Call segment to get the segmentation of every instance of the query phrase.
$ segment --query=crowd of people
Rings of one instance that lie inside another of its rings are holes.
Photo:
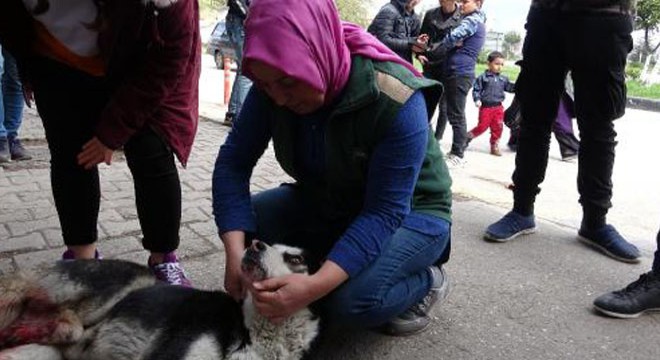
[[[501,155],[499,145],[504,119],[504,92],[515,92],[518,109],[512,210],[485,230],[485,240],[502,243],[536,231],[534,204],[547,166],[550,134],[555,123],[575,115],[580,134],[563,157],[578,157],[578,187],[583,213],[578,239],[618,261],[640,262],[640,251],[605,220],[611,206],[615,137],[613,121],[623,115],[625,104],[624,66],[631,47],[631,1],[531,1],[520,73],[515,85],[501,73],[505,56],[492,51],[486,71],[475,78],[475,67],[486,38],[486,15],[482,10],[483,0],[442,0],[421,19],[414,11],[420,0],[392,0],[383,7],[367,30],[341,20],[333,0],[231,0],[227,23],[239,57],[239,77],[225,121],[232,127],[216,159],[213,175],[213,212],[226,257],[224,288],[238,301],[251,292],[259,313],[276,322],[315,302],[338,325],[367,327],[398,336],[415,334],[430,326],[430,311],[449,293],[449,277],[443,265],[449,261],[451,245],[451,179],[448,166],[462,166],[469,142],[490,128],[490,154]],[[51,155],[52,190],[66,248],[63,260],[102,258],[96,247],[100,189],[97,164],[112,164],[112,153],[122,147],[134,180],[136,205],[149,265],[157,277],[170,284],[191,286],[175,253],[179,245],[181,190],[175,159],[186,165],[196,130],[200,63],[199,10],[195,0],[149,0],[130,8],[111,1],[6,0],[0,4],[0,44],[16,61],[26,95],[32,93],[44,126]],[[320,269],[312,275],[293,275],[252,283],[242,276],[240,258],[253,239],[304,247],[319,260]],[[597,298],[595,308],[611,316],[631,317],[660,306],[660,253],[656,253],[654,269],[626,288]],[[295,182],[254,194],[249,188],[251,172],[271,141],[278,163]],[[479,111],[478,125],[468,132],[465,110],[469,90]],[[447,121],[453,129],[451,149],[445,157],[439,146]],[[565,82],[569,71],[574,87],[569,110]],[[16,133],[9,132],[7,146],[19,144]],[[437,107],[439,114],[435,131],[430,124]],[[415,58],[423,65],[423,73],[412,66]]]

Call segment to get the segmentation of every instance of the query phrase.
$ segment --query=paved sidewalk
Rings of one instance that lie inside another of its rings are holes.
[[[455,192],[452,260],[447,266],[454,289],[446,303],[433,310],[435,321],[430,331],[416,336],[402,339],[387,337],[364,331],[330,333],[321,339],[318,359],[648,359],[657,359],[660,349],[658,334],[660,316],[654,315],[630,321],[615,320],[593,315],[590,301],[602,292],[623,286],[650,268],[650,247],[645,247],[645,257],[641,265],[628,265],[611,260],[576,243],[574,226],[550,215],[539,220],[540,232],[504,245],[487,243],[481,239],[483,228],[507,211],[509,195],[500,188],[507,179],[496,180],[476,171],[474,167],[454,172]],[[48,153],[39,119],[34,112],[28,111],[22,134],[36,159],[26,162],[12,163],[0,169],[0,272],[34,268],[58,259],[63,250],[59,226],[51,195],[48,168]],[[180,171],[183,193],[183,214],[180,255],[193,282],[200,288],[219,288],[222,284],[224,256],[211,213],[211,178],[216,154],[229,129],[217,123],[225,108],[216,104],[215,109],[203,104],[203,115],[188,168]],[[145,264],[147,255],[139,243],[140,233],[133,198],[133,185],[124,160],[119,154],[111,166],[101,166],[102,201],[99,225],[101,250],[107,258],[122,258]],[[274,187],[287,180],[269,150],[257,166],[252,179],[252,191],[258,191]],[[494,160],[479,154],[477,141],[470,164],[487,164]],[[493,205],[474,198],[487,188],[500,193],[497,198],[485,197]]]

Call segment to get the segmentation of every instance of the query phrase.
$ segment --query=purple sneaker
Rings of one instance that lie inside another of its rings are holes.
[[[174,252],[170,252],[165,254],[163,263],[153,265],[149,263],[149,267],[157,279],[171,285],[178,285],[186,287],[192,287],[192,283],[187,279],[183,268],[179,262]]]
[[[62,255],[62,261],[71,261],[76,260],[75,256],[73,252],[74,251],[67,249]],[[103,259],[103,256],[97,251],[99,250],[95,250],[95,259],[99,260]]]

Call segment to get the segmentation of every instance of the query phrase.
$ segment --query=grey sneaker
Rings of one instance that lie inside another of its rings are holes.
[[[8,138],[9,148],[11,159],[16,161],[27,160],[33,159],[32,157],[22,144],[18,138]]]
[[[0,138],[0,163],[4,163],[9,162],[10,158],[9,144],[8,140],[5,136],[4,138]]]
[[[445,271],[442,267],[432,266],[428,269],[432,272],[433,280],[433,284],[427,295],[418,303],[412,306],[403,313],[391,320],[379,329],[384,333],[393,336],[407,336],[416,334],[422,332],[427,329],[431,322],[431,319],[429,315],[430,311],[434,305],[445,300],[449,293],[450,286],[448,277]]]

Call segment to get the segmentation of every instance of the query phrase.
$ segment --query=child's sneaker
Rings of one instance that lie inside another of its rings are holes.
[[[76,260],[74,253],[72,250],[67,249],[62,255],[62,261],[71,261]],[[103,257],[99,252],[98,250],[95,250],[95,257],[93,257],[97,260],[99,260],[103,259]]]
[[[639,263],[641,255],[638,248],[624,239],[613,226],[608,224],[596,230],[580,229],[578,233],[578,240],[586,244],[619,261],[630,263]]]
[[[163,263],[157,264],[149,264],[149,267],[157,279],[171,285],[178,285],[186,287],[192,287],[191,283],[186,276],[183,268],[179,262],[174,252],[170,252],[165,254]]]
[[[502,156],[501,152],[498,145],[496,144],[492,145],[491,144],[490,154],[496,156]]]

